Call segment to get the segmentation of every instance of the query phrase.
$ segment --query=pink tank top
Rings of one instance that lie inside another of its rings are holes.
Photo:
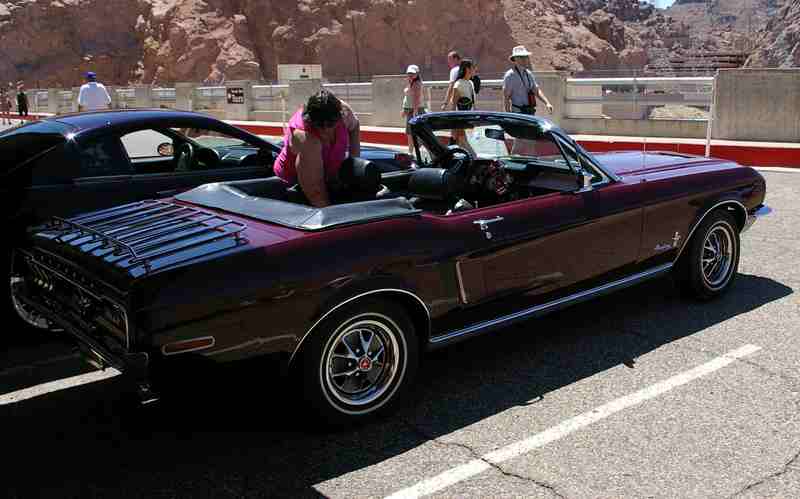
[[[288,124],[284,137],[283,147],[274,164],[274,174],[290,184],[297,184],[296,160],[297,154],[291,150],[290,144],[294,130],[302,130],[319,137],[318,132],[313,128],[306,125],[302,117],[303,109],[301,108],[293,115]],[[349,136],[343,119],[336,124],[334,141],[331,145],[322,144],[322,161],[326,179],[332,179],[336,177],[349,149]]]

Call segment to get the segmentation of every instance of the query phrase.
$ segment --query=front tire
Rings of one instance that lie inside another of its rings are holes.
[[[730,289],[737,275],[740,256],[740,242],[738,224],[732,215],[722,209],[709,214],[697,228],[676,269],[676,276],[681,289],[688,295],[700,300],[705,301],[719,297]]]
[[[323,424],[329,427],[345,426],[360,423],[378,415],[390,412],[406,394],[415,377],[419,362],[419,347],[413,323],[402,307],[384,300],[368,300],[334,313],[320,324],[310,337],[308,346],[302,353],[303,398]]]

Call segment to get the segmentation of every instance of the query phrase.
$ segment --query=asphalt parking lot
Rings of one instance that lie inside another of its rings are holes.
[[[195,385],[210,388],[205,396],[192,395],[139,412],[122,405],[119,377],[112,377],[60,390],[90,371],[57,341],[0,353],[0,429],[5,457],[0,476],[0,497],[168,497],[561,497],[800,498],[800,302],[796,290],[800,288],[799,172],[769,172],[767,202],[775,211],[743,236],[740,272],[730,293],[718,301],[701,305],[681,299],[667,278],[655,281],[429,355],[414,393],[400,413],[364,427],[328,434],[318,432],[293,403],[289,392],[273,371],[253,362],[218,380],[196,380]]]

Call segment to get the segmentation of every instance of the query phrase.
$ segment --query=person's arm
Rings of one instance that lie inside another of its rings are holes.
[[[450,104],[454,92],[454,88],[455,82],[453,81],[452,80],[449,84],[444,103],[442,104],[441,109],[442,110],[446,110]]]
[[[540,100],[544,103],[548,109],[548,110],[552,115],[553,109],[553,107],[539,86],[537,84],[536,88],[537,88],[536,94],[539,99]]]
[[[349,139],[349,151],[350,157],[360,157],[360,122],[354,111],[352,109],[348,104],[342,101],[342,118],[348,131]]]
[[[412,97],[413,113],[416,113],[418,109],[422,108],[422,84],[420,81],[416,81],[412,87]]]
[[[308,135],[303,131],[297,130],[292,134],[291,147],[297,154],[295,162],[298,181],[303,192],[311,205],[317,207],[327,207],[330,203],[327,188],[325,184],[325,178],[322,160],[322,144],[318,138]]]
[[[511,112],[512,110],[511,90],[511,86],[508,75],[505,75],[503,82],[503,104],[505,112]]]
[[[112,105],[112,100],[110,95],[105,86],[102,87],[102,88],[105,95],[107,109],[111,109]]]
[[[460,96],[460,89],[455,87],[457,86],[453,82],[452,87],[452,91],[448,93],[448,99],[445,105],[450,109],[456,109],[456,102]]]
[[[85,96],[84,87],[82,86],[79,91],[78,98],[78,112],[82,112],[85,108]]]

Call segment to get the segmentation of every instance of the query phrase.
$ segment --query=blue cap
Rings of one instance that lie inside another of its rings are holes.
[[[96,79],[96,73],[90,71],[86,73],[86,78],[90,80],[92,80]]]

